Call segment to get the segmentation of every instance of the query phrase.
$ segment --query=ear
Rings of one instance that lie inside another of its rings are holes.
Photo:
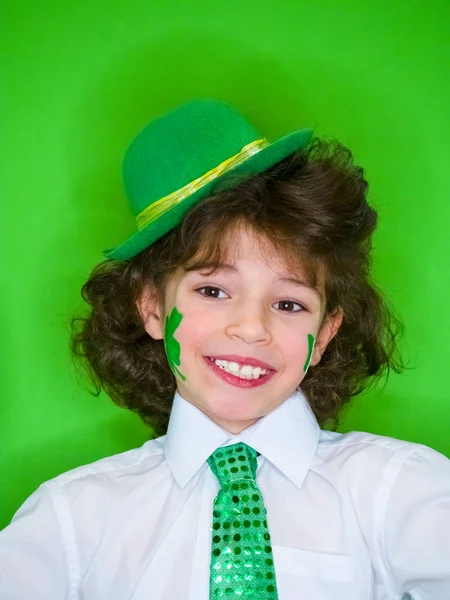
[[[164,325],[161,308],[158,303],[156,293],[147,289],[142,292],[136,303],[137,308],[141,316],[146,332],[154,339],[163,339],[164,335]]]
[[[310,366],[314,366],[318,364],[329,343],[337,333],[341,325],[344,316],[343,309],[339,306],[334,313],[327,316],[322,326],[317,338],[313,351]]]

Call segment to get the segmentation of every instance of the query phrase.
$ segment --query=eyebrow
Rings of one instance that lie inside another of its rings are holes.
[[[291,283],[299,287],[303,287],[309,289],[315,294],[322,300],[323,299],[320,290],[310,285],[305,282],[295,278],[291,277],[278,276],[276,281],[281,281]],[[197,271],[208,268],[210,269],[214,267],[214,263],[210,262],[200,262],[184,268],[185,272]],[[233,272],[237,274],[238,270],[235,266],[228,264],[222,263],[215,269],[214,269],[213,273],[224,272]],[[199,275],[206,276],[201,274]]]

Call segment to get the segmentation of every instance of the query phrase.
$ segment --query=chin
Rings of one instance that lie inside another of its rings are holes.
[[[209,407],[209,413],[219,420],[237,424],[251,420],[255,421],[262,417],[261,411],[255,410],[255,406],[251,407],[243,405],[241,401],[233,406],[216,405]]]

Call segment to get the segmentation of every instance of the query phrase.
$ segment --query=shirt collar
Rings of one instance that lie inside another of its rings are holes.
[[[213,421],[199,409],[187,401],[176,391],[174,397],[167,433],[164,439],[165,455],[170,469],[179,486],[183,489],[212,453],[220,446],[243,442],[249,445],[266,458],[300,489],[318,447],[320,429],[317,420],[303,392],[297,390],[277,408],[237,435],[228,432]]]

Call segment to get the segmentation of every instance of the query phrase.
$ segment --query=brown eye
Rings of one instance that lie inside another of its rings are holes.
[[[293,301],[284,300],[277,303],[275,304],[279,304],[282,308],[280,309],[284,312],[301,312],[305,310],[306,310],[303,306],[298,303]],[[287,306],[294,306],[292,305],[296,305],[301,308],[300,309],[294,310],[286,309]]]
[[[198,288],[196,291],[200,293],[204,296],[210,298],[217,298],[219,293],[224,291],[219,288],[211,286],[205,286],[201,288]],[[208,291],[204,293],[203,294],[201,290],[206,290]]]

